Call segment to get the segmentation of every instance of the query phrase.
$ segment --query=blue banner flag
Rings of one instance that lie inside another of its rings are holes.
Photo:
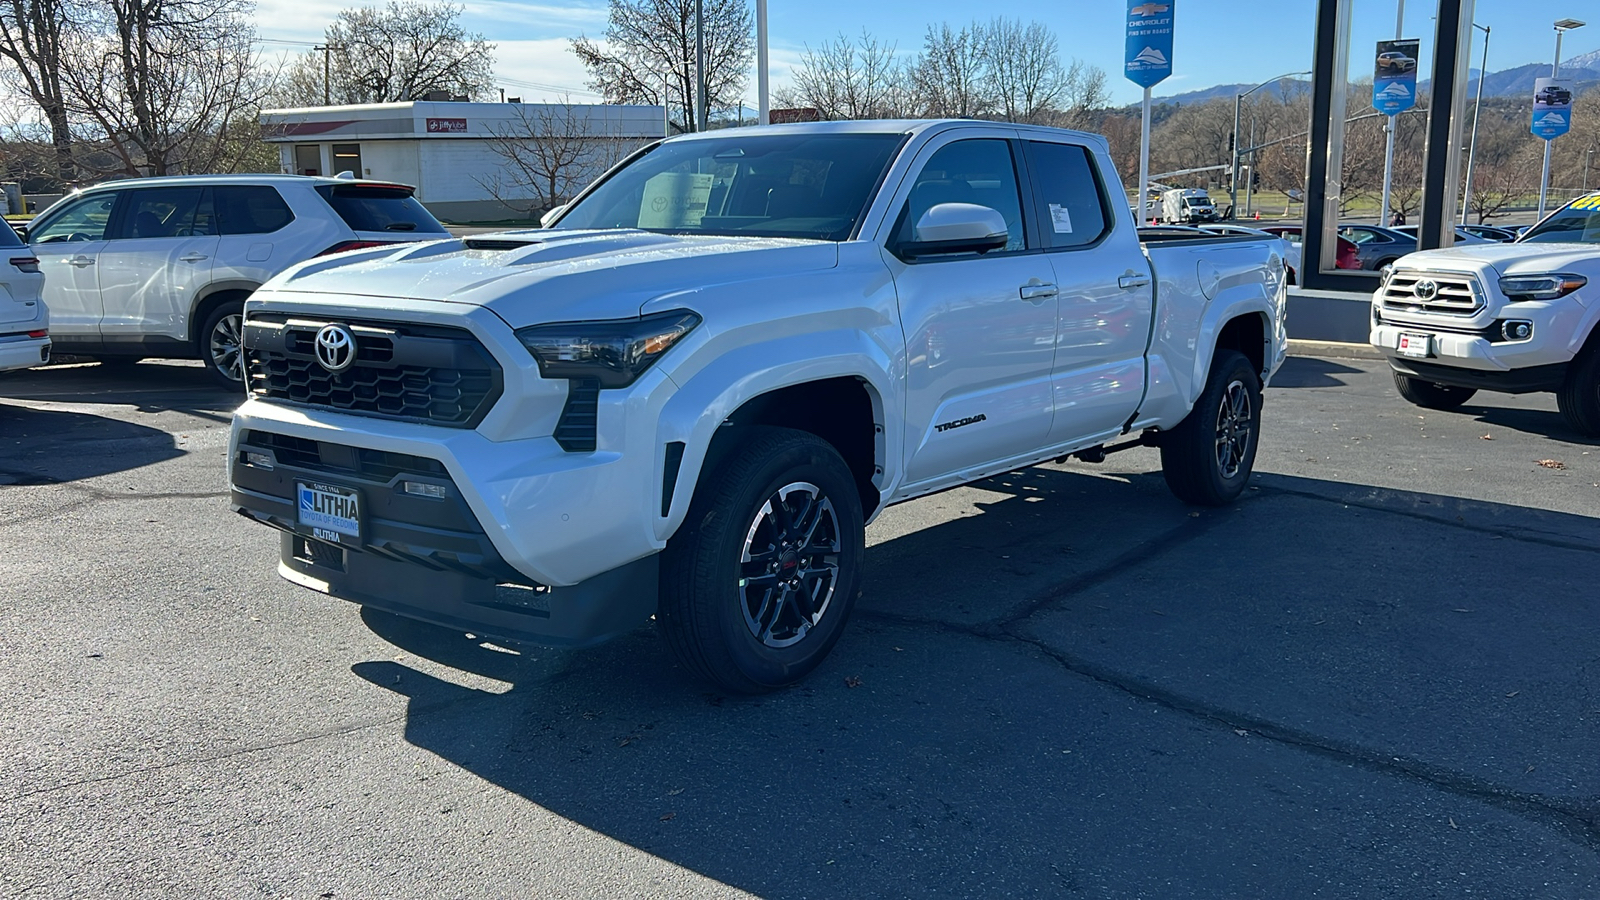
[[[1548,141],[1564,135],[1570,130],[1573,93],[1569,85],[1550,77],[1538,77],[1535,84],[1535,95],[1530,130],[1536,136]]]
[[[1380,112],[1392,116],[1411,108],[1416,104],[1416,95],[1419,40],[1414,38],[1378,42],[1376,50],[1372,106]]]
[[[1145,0],[1129,0],[1126,31],[1125,74],[1128,79],[1143,87],[1152,87],[1169,76],[1172,72],[1173,22],[1173,0],[1162,2],[1149,2]]]

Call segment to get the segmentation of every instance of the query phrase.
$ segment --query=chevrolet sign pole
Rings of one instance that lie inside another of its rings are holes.
[[[1570,130],[1570,116],[1571,92],[1566,90],[1564,99],[1559,96],[1565,86],[1558,84],[1562,39],[1565,31],[1584,26],[1584,22],[1569,18],[1554,22],[1556,37],[1552,74],[1549,79],[1536,79],[1532,132],[1545,141],[1537,218],[1542,220],[1545,216],[1551,165],[1551,141]]]
[[[1391,199],[1392,170],[1396,141],[1396,123],[1399,110],[1389,112],[1387,120],[1387,132],[1385,160],[1378,225],[1386,227],[1389,223],[1389,211]],[[1395,36],[1396,41],[1402,40],[1403,30],[1404,0],[1399,0]]]
[[[1143,87],[1142,120],[1139,170],[1138,225],[1148,224],[1148,178],[1151,88],[1172,73],[1171,59],[1173,40],[1173,7],[1176,1],[1152,2],[1145,0],[1129,0],[1127,18],[1125,46],[1125,77]]]

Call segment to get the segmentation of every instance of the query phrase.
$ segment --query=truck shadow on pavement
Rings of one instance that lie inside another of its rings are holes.
[[[1340,376],[1364,374],[1364,370],[1337,360],[1323,357],[1290,356],[1272,378],[1271,387],[1280,388],[1343,387],[1349,384],[1349,379]]]
[[[36,409],[0,403],[0,484],[56,484],[120,472],[170,460],[185,455],[168,432],[135,423],[79,412]]]
[[[1234,509],[1193,511],[1167,497],[1159,475],[1044,466],[896,508],[869,531],[869,580],[855,619],[831,658],[803,685],[760,698],[727,697],[681,676],[648,628],[587,652],[507,651],[458,634],[368,612],[369,626],[406,652],[510,685],[498,694],[388,660],[357,663],[355,675],[407,699],[405,740],[573,823],[699,875],[766,897],[989,896],[1457,895],[1494,885],[1503,896],[1587,892],[1600,883],[1600,770],[1591,764],[1600,729],[1600,519],[1288,476],[1263,475]]]

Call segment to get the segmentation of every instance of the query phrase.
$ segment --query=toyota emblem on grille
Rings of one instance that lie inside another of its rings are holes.
[[[315,340],[315,355],[320,365],[328,371],[334,373],[342,371],[351,365],[355,357],[355,345],[353,337],[347,328],[341,325],[329,324],[318,330]]]
[[[1424,279],[1417,281],[1413,287],[1413,294],[1419,300],[1426,302],[1433,300],[1438,295],[1438,286],[1436,282]]]

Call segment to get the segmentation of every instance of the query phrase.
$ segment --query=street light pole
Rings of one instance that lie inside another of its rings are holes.
[[[1553,138],[1545,142],[1537,218],[1542,219],[1545,214],[1550,175]],[[1559,71],[1562,40],[1565,31],[1581,27],[1586,23],[1573,19],[1562,19],[1553,24],[1556,33],[1555,52],[1552,68],[1552,78],[1559,77]]]
[[[704,33],[704,0],[696,0],[696,116],[696,131],[704,132],[708,126],[706,63]]]
[[[1463,194],[1460,221],[1464,226],[1467,222],[1468,208],[1472,190],[1475,148],[1484,84],[1487,74],[1486,68],[1491,29],[1487,26],[1481,26],[1474,22],[1472,27],[1481,29],[1485,34],[1485,40],[1480,67],[1480,76],[1474,106],[1473,126],[1469,143],[1469,153],[1465,179],[1465,188]]]
[[[1232,134],[1232,158],[1230,180],[1230,215],[1237,220],[1237,184],[1240,173],[1240,145],[1239,140],[1241,103],[1243,98],[1264,87],[1279,83],[1288,78],[1312,74],[1310,71],[1299,71],[1281,75],[1257,85],[1242,93],[1236,95],[1235,113]]]
[[[757,50],[758,82],[758,125],[770,125],[769,76],[767,10],[767,0],[756,0]]]
[[[1595,151],[1592,147],[1586,151],[1583,176],[1583,192],[1587,193],[1588,188],[1587,183],[1590,164],[1592,156]]]

